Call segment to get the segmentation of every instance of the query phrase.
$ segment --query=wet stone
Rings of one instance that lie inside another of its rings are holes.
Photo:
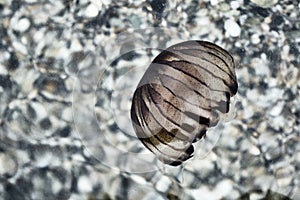
[[[165,0],[148,0],[148,2],[150,5],[152,9],[153,14],[159,19],[161,18],[165,8],[167,4],[167,1]]]
[[[18,133],[22,133],[29,134],[31,131],[31,122],[22,111],[18,108],[15,108],[9,109],[5,110],[4,114],[6,117],[7,122],[11,129]]]
[[[226,20],[224,26],[224,28],[229,35],[233,37],[238,37],[241,33],[241,29],[239,25],[233,20]]]
[[[274,5],[279,1],[277,0],[252,0],[250,1],[261,7],[265,7],[264,8],[270,7]]]
[[[15,53],[11,53],[10,56],[9,60],[8,61],[7,65],[6,65],[8,70],[16,70],[19,66],[19,60]]]
[[[16,160],[11,154],[3,152],[0,152],[0,177],[10,177],[14,175],[17,171],[18,168],[18,164]]]
[[[13,184],[9,183],[8,182],[5,186],[5,191],[4,195],[5,199],[10,200],[30,200],[30,196],[23,191],[22,188],[19,187]]]
[[[56,199],[60,196],[62,196],[61,192],[62,190],[63,192],[64,188],[69,190],[71,188],[70,187],[69,183],[63,184],[53,173],[51,169],[47,168],[42,168],[31,171],[29,175],[31,178],[32,187],[37,188],[31,192],[31,197],[34,199]],[[68,193],[66,193],[66,196],[68,196]]]
[[[22,5],[18,0],[13,0],[10,5],[11,10],[14,12],[18,11],[20,9]]]
[[[253,13],[254,15],[258,15],[262,17],[266,17],[270,15],[270,11],[268,9],[260,7],[253,7],[252,9],[251,7],[251,11],[250,9],[251,13]]]
[[[22,177],[21,177],[17,179],[16,184],[18,185],[18,189],[19,187],[26,195],[27,196],[31,196],[28,194],[30,194],[33,188],[33,186],[30,180],[30,179]]]
[[[52,123],[51,122],[49,118],[45,118],[41,120],[40,123],[40,127],[43,129],[47,129],[51,128]]]
[[[41,168],[51,166],[56,166],[60,164],[62,157],[62,152],[60,147],[56,146],[52,147],[47,145],[35,145],[31,147],[32,149],[31,151],[34,162],[36,166],[37,167]]]
[[[281,25],[283,25],[284,21],[284,18],[280,15],[273,15],[271,19],[271,21],[270,26],[271,30],[276,30],[280,29]]]
[[[61,137],[68,137],[70,135],[71,131],[71,127],[70,126],[66,126],[66,127],[60,129],[55,132],[54,135],[59,135]]]
[[[10,90],[12,86],[12,83],[9,76],[7,75],[0,75],[0,86],[5,90]]]
[[[78,191],[84,193],[88,193],[92,191],[93,190],[92,185],[89,178],[85,176],[80,176],[82,177],[79,177],[77,185]]]
[[[63,80],[59,75],[55,74],[50,74],[48,75],[39,77],[36,81],[35,79],[34,85],[42,91],[46,91],[50,93],[57,94],[62,94],[66,92],[66,88]]]
[[[161,192],[166,193],[168,190],[172,183],[172,182],[168,177],[164,176],[156,183],[156,190],[157,190]]]

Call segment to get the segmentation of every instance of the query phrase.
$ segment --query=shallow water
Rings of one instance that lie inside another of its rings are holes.
[[[102,1],[41,1],[29,0],[21,1],[0,1],[0,155],[0,198],[7,199],[237,199],[285,198],[300,199],[299,173],[300,155],[299,134],[300,102],[299,98],[300,78],[300,4],[296,1],[208,1],[130,1],[126,2]],[[216,43],[231,53],[236,61],[236,72],[239,86],[238,93],[231,106],[231,113],[216,127],[209,130],[204,139],[196,143],[194,157],[179,167],[164,166],[136,137],[132,127],[129,113],[132,95],[141,77],[155,56],[170,45],[187,40],[204,40]]]

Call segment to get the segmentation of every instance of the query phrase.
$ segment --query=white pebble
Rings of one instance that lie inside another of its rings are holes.
[[[58,181],[53,181],[52,184],[52,190],[54,194],[57,194],[62,188],[62,184]]]
[[[251,42],[254,44],[259,44],[260,43],[260,39],[258,34],[253,34],[251,37]]]
[[[219,2],[218,0],[210,0],[210,2],[212,6],[216,6]]]
[[[104,5],[108,5],[111,4],[111,0],[102,0],[102,2]]]
[[[13,47],[19,52],[24,55],[28,55],[27,47],[23,44],[18,41],[13,41],[12,44]]]
[[[250,149],[249,147],[249,153],[253,155],[258,156],[260,154],[260,150],[254,145],[251,145]]]
[[[78,181],[77,186],[79,191],[83,193],[88,193],[92,191],[93,190],[92,185],[88,177],[84,176],[81,176]]]
[[[68,107],[69,108],[65,108],[62,113],[62,119],[66,121],[71,121],[73,118],[73,112],[72,108]]]
[[[230,4],[232,9],[238,9],[240,7],[240,3],[237,1],[231,1]]]
[[[279,116],[282,111],[285,104],[285,103],[284,101],[280,101],[282,102],[278,102],[274,107],[272,107],[269,113],[271,116]]]
[[[99,12],[98,6],[94,4],[90,4],[86,9],[85,14],[86,17],[92,18],[97,16]]]
[[[27,3],[35,3],[39,1],[36,0],[26,0]]]
[[[233,182],[229,180],[224,179],[226,180],[221,181],[216,185],[215,192],[216,194],[220,195],[220,200],[223,197],[227,196],[231,191],[232,193],[233,186]]]
[[[75,39],[77,40],[73,40],[71,44],[71,48],[70,46],[71,50],[76,51],[81,51],[83,48],[80,42],[78,41],[80,40]]]
[[[156,184],[156,189],[161,192],[163,192],[163,193],[167,191],[172,183],[170,179],[168,177],[164,176],[160,178],[160,179]]]
[[[98,0],[90,0],[91,3],[98,7],[98,10],[101,10],[103,2],[104,1]]]
[[[192,196],[197,197],[201,197],[202,200],[206,200],[217,199],[216,195],[212,192],[214,191],[209,190],[207,187],[208,186],[203,186],[196,189],[192,190],[191,191]]]
[[[31,105],[31,107],[35,110],[38,115],[38,117],[37,115],[38,119],[42,119],[47,117],[47,113],[48,113],[46,109],[43,104],[36,102],[32,102]]]
[[[10,174],[10,175],[14,173],[15,172],[17,167],[17,164],[9,155],[2,153],[0,155],[0,176],[1,176],[5,174]]]
[[[29,19],[25,18],[23,18],[19,20],[13,27],[13,29],[17,31],[24,32],[30,27],[30,23]]]
[[[229,20],[225,21],[224,27],[226,31],[229,35],[233,37],[237,37],[239,36],[241,32],[241,28],[240,27],[234,20],[230,19],[227,19]]]
[[[42,168],[47,166],[53,163],[53,161],[54,157],[52,153],[46,153],[42,155],[37,158],[36,165],[37,167]]]
[[[278,131],[281,129],[279,128],[285,127],[285,119],[281,116],[277,116],[273,118],[271,118],[269,119],[269,123],[272,124],[273,124],[272,127],[273,128]]]
[[[202,17],[200,18],[198,19],[200,20],[197,20],[198,25],[203,25],[201,26],[208,25],[209,25],[210,21],[209,17]]]
[[[262,7],[266,8],[274,5],[279,1],[277,0],[251,0],[251,2],[261,7]]]
[[[2,75],[6,75],[8,72],[6,68],[5,68],[3,64],[2,66],[0,62],[0,74]]]

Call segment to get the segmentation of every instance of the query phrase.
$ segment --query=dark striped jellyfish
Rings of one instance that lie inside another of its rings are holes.
[[[193,143],[204,137],[208,128],[216,126],[222,116],[229,112],[230,100],[237,92],[238,86],[235,73],[235,66],[233,58],[227,51],[212,43],[204,41],[186,41],[172,46],[163,51],[155,58],[146,71],[139,83],[133,95],[131,110],[131,116],[132,124],[136,134],[140,141],[164,163],[175,166],[179,165],[183,162],[192,157],[194,150]]]

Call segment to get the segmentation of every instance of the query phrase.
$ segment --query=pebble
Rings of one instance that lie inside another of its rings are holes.
[[[166,193],[172,183],[171,180],[167,177],[166,176],[162,176],[158,182],[157,181],[155,188],[156,186],[156,189],[160,192]]]
[[[16,172],[18,168],[17,162],[16,161],[10,154],[6,153],[0,153],[0,177],[8,177],[13,176]]]
[[[54,152],[50,150],[46,150],[51,148],[47,147],[42,147],[40,148],[35,149],[35,163],[36,167],[43,168],[43,167],[52,166],[58,166],[60,163],[59,153],[58,155],[57,152]]]
[[[7,75],[8,71],[7,70],[4,66],[0,64],[0,75]]]
[[[88,5],[88,6],[85,11],[85,16],[91,18],[96,17],[98,15],[99,11],[99,10],[98,6],[92,3],[93,4]]]
[[[238,9],[240,6],[240,2],[238,1],[231,1],[230,4],[231,8],[234,9]]]
[[[30,26],[30,22],[28,18],[23,18],[19,20],[18,25],[18,31],[23,32],[25,32]]]
[[[240,36],[241,32],[241,28],[240,27],[234,20],[230,19],[226,20],[224,24],[224,28],[229,36],[236,37]]]
[[[26,2],[30,4],[31,3],[35,3],[39,0],[26,0]]]
[[[76,51],[82,51],[83,48],[80,42],[78,41],[80,40],[74,39],[71,44],[71,48],[70,46],[71,50]]]
[[[229,180],[224,180],[220,182],[219,182],[217,186],[216,185],[216,189],[215,193],[217,193],[220,197],[221,198],[225,196],[225,197],[229,195],[231,192],[232,194],[233,188],[233,182]]]
[[[37,113],[37,118],[41,120],[42,119],[46,118],[48,114],[46,109],[43,104],[42,104],[38,102],[33,102],[29,105],[35,110],[35,113]]]
[[[260,38],[258,34],[253,34],[251,37],[251,42],[254,44],[259,44],[260,42]]]
[[[210,0],[210,2],[212,6],[216,6],[219,2],[218,0]]]
[[[90,179],[86,176],[83,176],[79,177],[77,185],[79,191],[83,193],[88,193],[92,191],[93,189]]]
[[[24,44],[19,41],[13,41],[12,44],[13,47],[15,48],[16,52],[21,53],[23,55],[28,55],[28,49],[27,49],[25,44]]]
[[[250,1],[257,5],[261,7],[266,8],[270,7],[276,4],[277,4],[278,0],[252,0]]]
[[[276,105],[274,105],[271,109],[269,113],[269,114],[273,116],[277,116],[281,113],[283,108],[285,104],[285,102],[283,101],[278,102]]]

